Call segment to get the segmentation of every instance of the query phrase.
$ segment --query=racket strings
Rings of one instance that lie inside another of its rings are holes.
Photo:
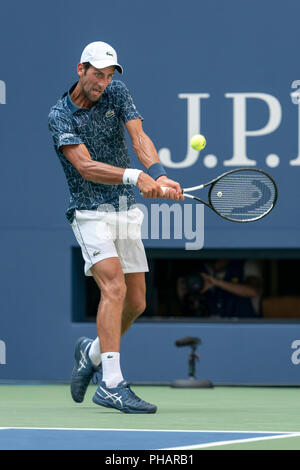
[[[212,185],[210,192],[210,202],[214,209],[221,215],[230,219],[240,221],[247,221],[262,217],[272,209],[276,196],[276,189],[272,180],[265,174],[252,171],[247,172],[243,171],[226,175]]]

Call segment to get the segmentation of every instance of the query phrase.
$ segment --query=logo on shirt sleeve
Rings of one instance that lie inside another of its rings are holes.
[[[73,138],[74,136],[73,134],[69,133],[64,133],[66,134],[62,134],[60,137],[60,139],[62,139]]]

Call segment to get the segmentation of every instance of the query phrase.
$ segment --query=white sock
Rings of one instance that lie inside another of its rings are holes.
[[[99,339],[98,336],[93,342],[91,345],[89,352],[89,357],[94,365],[98,367],[101,362],[101,356]]]
[[[107,352],[102,354],[101,354],[103,373],[103,377],[102,379],[108,388],[113,388],[117,386],[120,382],[124,381],[120,366],[120,352]]]

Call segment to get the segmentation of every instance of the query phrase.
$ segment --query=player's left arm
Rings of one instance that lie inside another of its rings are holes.
[[[151,167],[156,164],[160,165],[160,161],[155,147],[152,141],[144,131],[142,125],[142,120],[138,118],[127,121],[125,125],[130,137],[132,144],[132,146],[138,158],[145,168],[151,171]],[[171,189],[164,194],[167,199],[184,200],[184,197],[179,183],[170,179],[165,175],[155,178],[157,183]]]

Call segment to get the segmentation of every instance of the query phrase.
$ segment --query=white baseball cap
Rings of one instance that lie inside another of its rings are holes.
[[[98,42],[93,42],[87,45],[84,49],[82,53],[80,61],[81,63],[88,62],[94,67],[99,69],[114,65],[118,71],[122,74],[123,70],[122,66],[118,64],[116,51],[108,44],[104,42],[96,41]]]

